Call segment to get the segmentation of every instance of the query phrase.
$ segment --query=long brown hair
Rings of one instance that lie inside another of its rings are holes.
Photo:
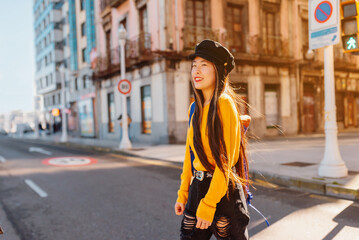
[[[219,97],[224,93],[228,94],[234,101],[238,115],[240,115],[240,107],[244,104],[246,104],[240,96],[234,92],[233,88],[230,85],[228,75],[224,78],[220,78],[215,64],[212,64],[215,70],[216,76],[215,87],[210,104],[207,122],[208,135],[210,148],[213,156],[217,165],[227,180],[229,179],[232,183],[233,188],[236,182],[244,185],[248,184],[249,181],[246,176],[248,176],[248,162],[243,160],[247,158],[247,151],[246,153],[247,140],[244,134],[243,124],[241,122],[241,137],[240,152],[238,161],[235,165],[236,171],[235,175],[228,163],[228,159],[226,149],[226,145],[224,139],[222,122],[219,112],[219,104],[218,106]],[[194,142],[193,140],[194,147],[201,163],[209,172],[214,173],[214,167],[209,162],[203,147],[201,136],[200,127],[203,112],[204,98],[202,91],[196,89],[191,78],[191,82],[194,93],[195,102],[196,102],[192,121],[193,127]]]

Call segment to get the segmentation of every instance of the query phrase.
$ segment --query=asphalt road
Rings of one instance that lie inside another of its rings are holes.
[[[62,147],[57,145],[33,143],[0,136],[0,223],[5,231],[5,235],[0,235],[0,239],[13,240],[54,240],[61,239],[72,240],[103,239],[125,240],[129,239],[142,240],[166,240],[179,239],[179,230],[181,218],[175,215],[173,208],[181,172],[180,166],[159,161],[150,161],[142,159]],[[251,239],[325,239],[359,239],[359,203],[351,201],[325,197],[283,188],[261,182],[254,184],[257,189],[253,191],[255,197],[254,204],[271,221],[271,226],[267,228],[261,217],[251,209],[251,221],[249,228]],[[79,166],[55,166],[42,163],[46,158],[70,157],[70,159],[58,161],[58,163],[73,163],[82,157],[89,157],[98,161],[94,164]],[[29,180],[43,191],[36,193],[29,185]],[[42,197],[37,194],[48,195]]]

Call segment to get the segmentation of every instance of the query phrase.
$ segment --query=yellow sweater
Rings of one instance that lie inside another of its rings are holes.
[[[226,181],[225,176],[217,166],[209,145],[208,132],[206,131],[209,103],[204,107],[201,125],[201,134],[204,150],[210,164],[215,167],[214,173],[207,193],[200,203],[198,207],[196,215],[204,220],[212,222],[215,214],[217,204],[226,193],[228,188],[228,180]],[[231,166],[234,166],[238,161],[241,136],[240,122],[234,101],[226,94],[222,94],[219,99],[219,111],[221,115],[224,139],[226,146],[228,160]],[[192,120],[187,132],[186,151],[181,178],[181,185],[178,194],[177,202],[185,204],[187,203],[188,193],[192,175],[191,168],[190,145],[195,157],[193,164],[196,171],[207,171],[201,163],[198,157],[193,144],[193,131]],[[188,113],[190,113],[190,109],[189,107]]]

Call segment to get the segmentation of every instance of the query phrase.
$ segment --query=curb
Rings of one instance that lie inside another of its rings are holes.
[[[311,180],[282,175],[255,170],[255,169],[249,171],[250,178],[254,180],[258,180],[263,181],[285,187],[292,188],[302,191],[334,197],[339,198],[351,200],[359,200],[359,189],[347,188],[343,186],[336,184],[328,183],[315,179]],[[107,147],[102,147],[68,142],[64,143],[51,141],[47,141],[39,139],[20,139],[29,142],[43,143],[50,144],[60,146],[64,146],[77,149],[82,149],[91,150],[99,152],[112,153],[125,156],[140,158],[148,160],[155,160],[157,161],[168,162],[174,165],[182,166],[182,163],[174,162],[156,158],[146,157],[130,153],[126,151],[117,150]]]
[[[312,193],[317,194],[325,195],[333,197],[351,200],[359,200],[359,189],[347,188],[343,186],[337,184],[333,184],[319,181],[319,180],[312,180],[298,178],[270,173],[264,172],[259,172],[253,169],[250,173],[251,178],[254,180],[258,179],[264,181],[274,184]]]

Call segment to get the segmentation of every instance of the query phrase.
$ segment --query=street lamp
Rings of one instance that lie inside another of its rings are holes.
[[[129,139],[128,134],[128,123],[127,112],[126,95],[122,93],[122,138],[119,147],[121,150],[124,149],[128,149],[132,148],[132,145]],[[125,45],[127,32],[123,25],[121,24],[118,32],[119,38],[120,51],[121,63],[121,80],[125,79]]]
[[[339,150],[337,134],[338,130],[337,129],[336,113],[335,96],[334,73],[333,46],[333,44],[324,48],[324,69],[325,73],[324,78],[325,84],[325,137],[326,141],[325,150],[324,156],[320,164],[318,171],[318,175],[324,177],[338,178],[348,176],[348,170],[340,154]]]
[[[68,140],[67,127],[66,110],[65,91],[65,69],[64,64],[61,64],[59,68],[60,75],[61,81],[61,91],[62,109],[62,133],[61,137],[60,142],[67,142]]]

